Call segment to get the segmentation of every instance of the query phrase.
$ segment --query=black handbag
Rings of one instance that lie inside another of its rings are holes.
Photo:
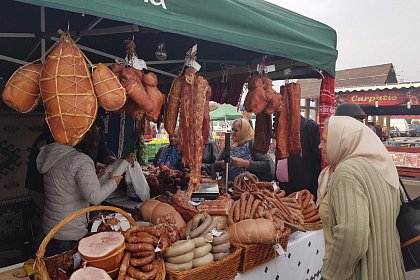
[[[401,201],[400,212],[397,218],[397,228],[399,232],[400,237],[401,247],[403,257],[405,269],[407,271],[415,270],[420,268],[420,196],[413,200],[410,197],[404,185],[400,179],[401,189],[400,187],[401,197]],[[403,198],[405,193],[406,198],[407,199]]]

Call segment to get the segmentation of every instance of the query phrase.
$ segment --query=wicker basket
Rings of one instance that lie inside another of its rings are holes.
[[[241,255],[241,248],[235,246],[231,246],[231,254],[224,258],[220,260],[213,263],[192,269],[184,271],[177,271],[166,269],[167,279],[172,280],[218,280],[225,279],[227,280],[234,279],[237,274],[240,263]]]
[[[235,243],[235,246],[242,248],[241,260],[239,268],[239,272],[245,272],[250,270],[260,265],[273,259],[278,255],[274,248],[275,244],[243,244]],[[286,251],[288,242],[291,232],[291,228],[287,228],[278,242],[281,246]]]
[[[304,224],[302,225],[305,230],[310,231],[314,231],[319,230],[323,228],[322,223],[321,221],[314,223],[310,223]]]
[[[34,268],[38,278],[36,279],[45,280],[51,280],[50,276],[47,269],[44,256],[47,246],[49,242],[57,232],[69,222],[81,215],[94,211],[110,211],[118,213],[124,216],[129,222],[133,226],[137,224],[130,215],[124,211],[118,208],[110,206],[93,206],[86,208],[82,209],[71,214],[64,219],[59,223],[49,232],[40,245],[38,250],[36,254],[36,259],[34,264]],[[57,256],[51,258],[67,258],[77,251],[71,250],[70,255],[66,252]],[[164,279],[163,277],[158,279]]]

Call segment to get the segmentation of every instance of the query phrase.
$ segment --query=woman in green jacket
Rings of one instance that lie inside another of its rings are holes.
[[[399,236],[396,226],[396,221],[400,207],[398,174],[394,162],[384,146],[374,132],[365,125],[350,117],[340,116],[331,116],[326,124],[321,136],[320,148],[328,165],[321,173],[319,178],[318,199],[326,243],[326,250],[321,274],[323,279],[330,280],[352,279],[363,280],[394,280],[405,279]]]

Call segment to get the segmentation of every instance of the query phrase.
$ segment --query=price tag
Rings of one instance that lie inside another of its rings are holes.
[[[189,204],[193,206],[197,206],[200,205],[201,202],[196,202],[191,200],[190,199]]]
[[[79,253],[78,252],[74,254],[73,253],[72,259],[73,257],[73,269],[75,270],[80,267],[81,263],[81,257]]]
[[[274,247],[274,248],[279,255],[282,256],[286,256],[286,253],[280,245],[281,244],[276,244]]]
[[[224,233],[221,231],[219,231],[215,228],[214,227],[211,231],[212,236],[214,236],[218,237]]]
[[[260,75],[261,74],[263,70],[263,66],[260,64],[258,64],[257,67],[257,71]]]
[[[275,65],[269,65],[264,67],[264,72],[267,73],[273,72],[277,69],[275,69]]]
[[[161,251],[161,249],[157,246],[154,251],[156,253],[162,252]]]
[[[116,225],[111,225],[112,230],[117,232],[118,231],[121,229],[121,224],[119,223]]]
[[[201,65],[195,61],[193,60],[187,60],[186,65],[186,66],[193,67],[197,72],[201,69]]]
[[[141,59],[135,58],[133,60],[132,67],[136,69],[141,70],[146,69],[147,71],[147,66],[145,61]]]
[[[129,60],[127,56],[125,58],[126,63],[134,68],[138,70],[148,69],[147,66],[146,62],[144,60],[140,59],[139,58],[135,56],[131,59]]]

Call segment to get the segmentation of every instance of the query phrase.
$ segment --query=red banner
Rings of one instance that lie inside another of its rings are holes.
[[[337,104],[346,103],[356,103],[363,106],[375,106],[375,102],[377,101],[379,106],[391,106],[395,105],[406,104],[409,100],[411,103],[411,105],[420,105],[420,89],[405,89],[401,90],[393,90],[371,91],[344,92],[336,92],[336,100]]]

